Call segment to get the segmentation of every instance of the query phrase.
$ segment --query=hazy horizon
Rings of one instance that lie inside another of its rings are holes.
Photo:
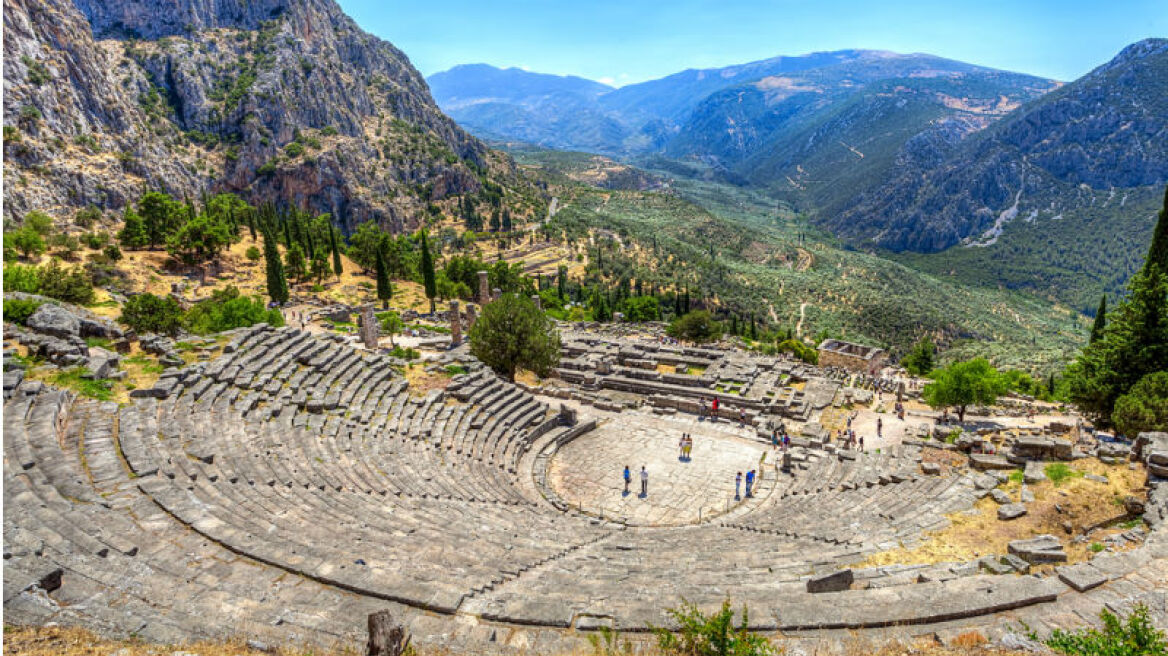
[[[905,54],[924,53],[977,65],[1066,81],[1073,80],[1107,61],[1127,45],[1145,38],[1168,35],[1168,5],[1161,0],[1122,0],[1105,4],[1088,0],[1017,2],[986,0],[959,0],[941,6],[922,0],[886,4],[847,0],[813,3],[800,0],[729,0],[717,4],[701,0],[682,0],[664,9],[654,2],[603,0],[587,4],[505,0],[489,4],[455,0],[441,12],[426,6],[396,1],[338,0],[342,7],[366,30],[397,45],[426,77],[462,64],[486,64],[541,73],[576,76],[619,87],[658,78],[687,69],[716,68],[782,56],[851,49],[882,50]]]

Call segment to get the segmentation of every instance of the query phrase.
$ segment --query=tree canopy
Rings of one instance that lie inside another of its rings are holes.
[[[1144,431],[1168,431],[1168,371],[1162,371],[1144,376],[1128,392],[1117,399],[1111,421],[1122,434],[1133,437]]]
[[[1070,398],[1085,412],[1101,423],[1110,423],[1118,400],[1149,374],[1168,370],[1168,193],[1166,193],[1165,208],[1161,211],[1144,266],[1128,281],[1127,294],[1107,316],[1100,335],[1084,348],[1074,363],[1069,366],[1064,376]]]
[[[933,408],[953,406],[957,409],[959,420],[963,422],[968,405],[992,405],[999,396],[1007,391],[1007,382],[984,358],[978,358],[968,361],[955,363],[949,367],[934,372],[934,382],[925,386],[921,394],[928,404]]]
[[[674,319],[670,324],[667,330],[668,334],[676,339],[698,343],[703,343],[713,341],[719,338],[723,332],[721,324],[715,320],[709,312],[704,310],[694,310]]]
[[[919,340],[901,361],[901,365],[911,374],[919,376],[925,375],[932,371],[935,365],[935,346],[931,339],[926,336]]]
[[[508,380],[514,381],[516,371],[520,368],[530,370],[541,376],[547,376],[558,363],[560,355],[560,337],[553,321],[540,311],[530,299],[509,292],[483,307],[482,313],[469,332],[470,346],[472,354]]]

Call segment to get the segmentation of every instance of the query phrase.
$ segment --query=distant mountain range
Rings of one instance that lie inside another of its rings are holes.
[[[765,190],[805,211],[813,221],[860,247],[933,252],[961,244],[993,243],[1013,218],[1067,217],[1117,189],[1134,189],[1139,196],[1168,179],[1168,39],[1151,39],[1129,46],[1112,61],[1070,84],[925,55],[849,50],[772,59],[719,69],[689,70],[656,80],[614,89],[585,80],[494,69],[483,65],[460,67],[429,78],[436,102],[455,120],[480,136],[603,153],[637,161],[685,160],[699,165],[711,176]]]

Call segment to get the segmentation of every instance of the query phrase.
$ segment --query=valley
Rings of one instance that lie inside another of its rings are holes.
[[[973,30],[1033,8],[944,7],[952,31],[894,3],[790,6],[747,0],[748,12],[640,2],[429,5],[319,0],[3,0],[3,507],[5,653],[87,655],[650,656],[1168,654],[1168,539],[1168,39],[1140,37],[1076,6],[1059,10],[1100,37],[1070,53],[1065,36],[988,44]],[[926,53],[940,36],[998,63],[999,69]],[[1068,60],[1040,76],[1020,72],[1026,55]],[[771,56],[776,44],[809,54]]]

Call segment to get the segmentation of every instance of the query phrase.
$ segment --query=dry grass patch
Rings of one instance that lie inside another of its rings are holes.
[[[434,390],[444,390],[450,384],[451,375],[445,372],[426,372],[426,364],[415,363],[407,366],[403,373],[409,384],[409,394],[414,397],[422,397]]]
[[[989,497],[979,500],[971,511],[947,515],[952,523],[949,527],[928,534],[923,544],[912,549],[900,548],[871,555],[857,566],[865,567],[898,564],[928,564],[957,561],[968,561],[990,554],[1006,554],[1009,541],[1029,538],[1042,534],[1056,535],[1063,542],[1070,563],[1089,560],[1092,555],[1091,544],[1125,529],[1112,524],[1125,517],[1122,501],[1126,495],[1145,496],[1143,485],[1146,475],[1142,465],[1130,470],[1127,465],[1109,466],[1091,458],[1067,463],[1070,469],[1080,474],[1093,474],[1107,477],[1108,482],[1103,483],[1080,476],[1069,478],[1057,485],[1048,480],[1027,487],[1035,494],[1035,501],[1027,504],[1028,513],[1018,519],[1003,521],[997,519],[998,504]],[[1016,500],[1020,497],[1022,482],[1013,480],[999,487]],[[1101,524],[1108,526],[1091,532],[1088,540],[1076,543],[1072,539]],[[1072,526],[1070,534],[1063,528],[1066,521]]]
[[[933,448],[924,448],[921,452],[921,459],[922,463],[929,463],[938,464],[941,468],[942,475],[948,475],[953,469],[962,469],[968,465],[968,456],[961,452],[954,450],[949,450]]]
[[[263,652],[247,647],[246,639],[240,638],[216,642],[197,642],[163,646],[135,640],[120,640],[103,638],[85,629],[74,627],[6,627],[4,629],[4,653],[19,656],[108,656],[116,653],[122,656],[160,656],[179,651],[189,652],[201,656],[269,656],[273,653],[283,656],[302,656],[309,653],[319,656],[355,656],[363,652],[350,648],[322,651],[304,648],[282,647],[273,652]]]

